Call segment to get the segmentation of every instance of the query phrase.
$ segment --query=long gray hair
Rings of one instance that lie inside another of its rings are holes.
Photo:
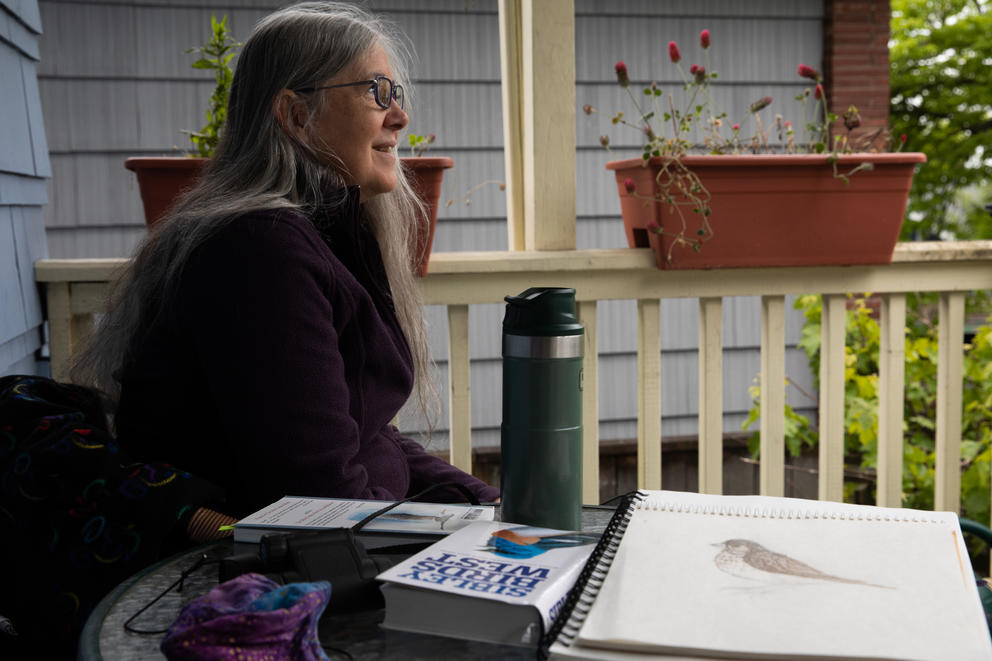
[[[100,389],[114,406],[121,391],[114,374],[127,359],[140,327],[159,312],[163,300],[171,294],[192,251],[226,224],[251,211],[293,207],[307,213],[319,205],[327,185],[345,186],[341,173],[321,162],[338,160],[321,146],[321,159],[312,147],[286,133],[275,115],[272,103],[281,90],[306,88],[331,78],[376,45],[385,51],[396,79],[402,81],[409,100],[408,51],[405,38],[393,26],[354,6],[332,2],[307,2],[279,10],[260,21],[241,51],[232,84],[225,132],[198,185],[177,202],[167,218],[144,238],[128,267],[116,282],[108,311],[87,346],[75,360],[71,373],[72,381]],[[431,378],[431,364],[418,291],[411,267],[410,234],[424,215],[423,206],[410,188],[397,157],[396,174],[397,188],[372,198],[362,205],[382,254],[397,316],[414,358],[418,401],[430,424],[438,399]],[[323,95],[301,95],[311,120],[320,113]]]

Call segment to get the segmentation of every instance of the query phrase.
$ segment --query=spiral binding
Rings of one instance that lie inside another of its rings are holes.
[[[728,505],[717,505],[702,503],[654,500],[647,493],[633,505],[634,509],[690,514],[748,518],[775,519],[822,519],[827,520],[908,523],[943,523],[943,519],[927,512],[912,509],[876,508],[861,506],[850,510],[838,509],[834,510],[828,509],[818,510],[814,507],[775,507]]]
[[[624,497],[605,529],[599,542],[594,549],[565,599],[561,612],[543,638],[538,650],[538,658],[543,661],[549,658],[550,647],[558,638],[564,645],[570,645],[575,638],[590,609],[612,563],[635,508],[648,496],[644,492],[638,491]]]

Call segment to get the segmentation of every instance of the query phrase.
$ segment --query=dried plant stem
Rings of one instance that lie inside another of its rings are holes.
[[[670,109],[670,114],[673,125],[673,128],[675,139],[678,140],[680,135],[677,118],[676,115],[677,115],[675,107],[673,98],[671,94],[669,94],[668,97]]]
[[[475,185],[466,191],[463,195],[456,198],[452,198],[446,201],[445,206],[449,207],[458,202],[464,201],[466,205],[469,205],[471,201],[471,197],[475,192],[488,185],[497,184],[501,190],[505,190],[505,182],[501,180],[486,180]]]
[[[669,205],[671,211],[679,216],[679,231],[667,230],[660,226],[651,230],[656,234],[669,236],[672,240],[666,253],[666,261],[670,263],[673,259],[673,252],[676,246],[690,247],[698,251],[703,242],[710,240],[714,233],[708,219],[710,195],[697,175],[693,172],[677,157],[665,157],[655,178],[655,182],[660,193],[653,196],[634,194],[637,198],[656,203]],[[700,228],[695,237],[688,237],[688,221],[683,207],[690,207],[692,211],[700,215]]]
[[[841,180],[848,185],[850,184],[849,177],[854,174],[861,171],[866,171],[874,169],[874,165],[869,162],[863,162],[848,171],[844,173],[839,172],[838,167],[838,162],[837,158],[833,157],[830,160],[833,171],[833,177]]]

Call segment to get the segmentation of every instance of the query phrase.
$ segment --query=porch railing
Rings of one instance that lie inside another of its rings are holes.
[[[661,489],[661,404],[660,337],[660,299],[699,298],[699,491],[718,494],[722,487],[723,360],[721,299],[733,296],[761,296],[761,433],[760,492],[767,495],[784,494],[785,298],[788,294],[823,294],[819,413],[819,499],[839,500],[843,497],[845,300],[848,293],[873,292],[881,295],[877,504],[896,507],[901,504],[906,297],[911,291],[940,293],[936,437],[936,509],[959,510],[964,302],[966,291],[992,289],[992,241],[899,244],[891,265],[690,271],[658,271],[648,249],[517,252],[445,253],[433,255],[427,276],[421,280],[424,303],[448,307],[451,462],[471,471],[469,304],[501,303],[505,294],[547,284],[574,286],[585,333],[583,499],[596,504],[599,496],[597,301],[630,298],[637,301],[638,429],[638,486]],[[63,379],[74,347],[92,328],[94,314],[101,312],[112,279],[125,260],[42,260],[36,263],[36,278],[47,290],[52,376]]]

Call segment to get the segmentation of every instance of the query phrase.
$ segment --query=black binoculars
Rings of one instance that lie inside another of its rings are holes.
[[[383,608],[383,599],[375,576],[425,547],[424,543],[391,546],[367,550],[352,529],[341,528],[318,532],[271,534],[261,537],[257,552],[235,554],[221,559],[218,579],[222,582],[251,571],[261,574],[281,584],[327,580],[331,585],[331,598],[327,607],[328,612],[350,612]]]

